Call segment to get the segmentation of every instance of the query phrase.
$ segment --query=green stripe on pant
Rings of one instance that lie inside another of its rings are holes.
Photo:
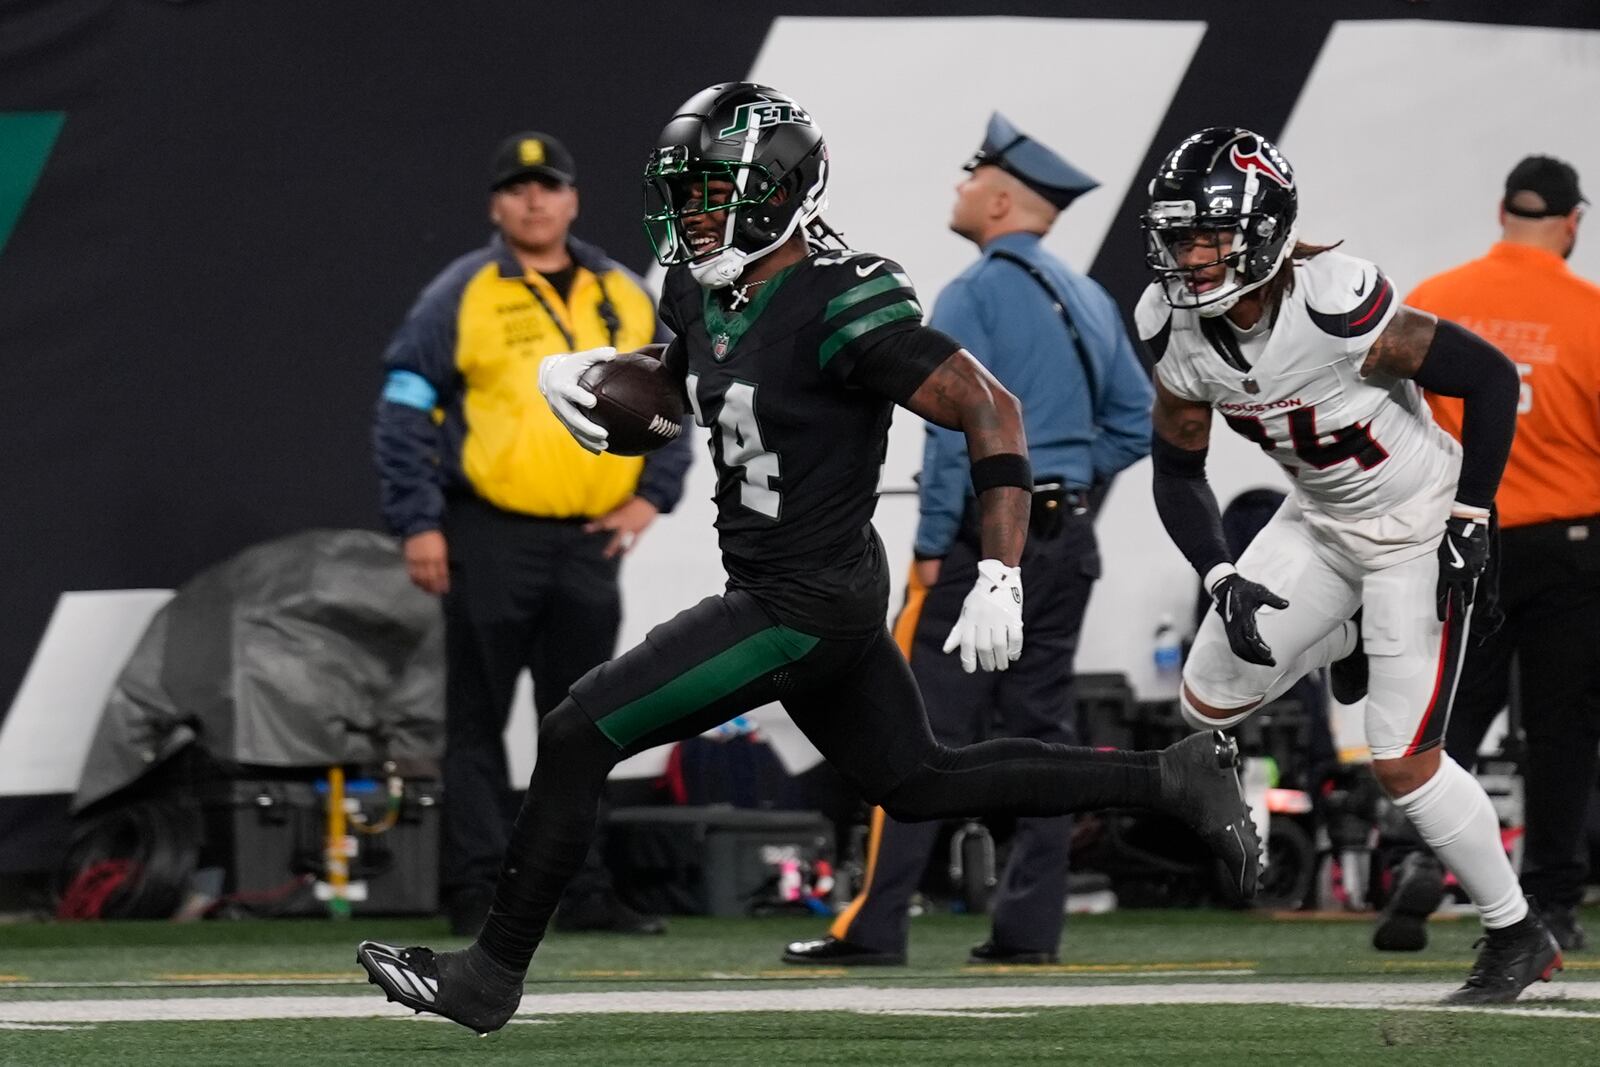
[[[782,626],[774,626],[750,635],[721,652],[688,669],[660,687],[616,709],[597,722],[599,729],[621,749],[642,737],[716,702],[777,668],[802,658],[817,645],[819,638]]]

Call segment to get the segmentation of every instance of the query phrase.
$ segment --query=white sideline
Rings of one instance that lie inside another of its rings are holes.
[[[1254,983],[1228,984],[1171,984],[920,987],[846,986],[768,989],[743,987],[705,990],[529,994],[518,1015],[531,1017],[573,1014],[670,1014],[772,1012],[956,1010],[1170,1004],[1272,1004],[1357,1008],[1433,1008],[1455,983]],[[359,996],[283,996],[29,1001],[0,1002],[0,1023],[98,1023],[160,1021],[232,1021],[311,1018],[357,1018],[410,1015],[410,1010],[384,1001],[375,993]],[[1600,999],[1600,981],[1558,982],[1528,990],[1521,1003]],[[1560,1015],[1600,1019],[1600,1013],[1572,1011]],[[1532,1009],[1533,1014],[1553,1014],[1551,1009]]]

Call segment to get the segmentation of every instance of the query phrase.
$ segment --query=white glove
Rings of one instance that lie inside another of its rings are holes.
[[[579,379],[591,365],[615,359],[615,347],[602,347],[580,352],[545,357],[539,364],[538,387],[555,415],[565,426],[582,447],[595,454],[605,451],[608,441],[608,430],[585,416],[584,411],[595,406],[597,397],[577,383]]]
[[[948,653],[959,647],[962,667],[968,674],[980,667],[985,671],[1003,671],[1020,656],[1023,647],[1022,592],[1020,568],[1007,566],[995,559],[983,559],[978,564],[978,579],[964,601],[959,618],[943,645],[943,652]]]

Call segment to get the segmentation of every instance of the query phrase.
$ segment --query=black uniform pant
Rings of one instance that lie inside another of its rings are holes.
[[[584,533],[581,521],[539,519],[502,511],[474,498],[451,499],[444,529],[448,545],[451,587],[444,599],[446,630],[446,749],[442,768],[444,796],[441,888],[445,894],[492,890],[515,811],[503,739],[518,677],[525,668],[531,673],[536,714],[541,718],[561,702],[577,679],[613,653],[620,622],[619,561],[602,556],[609,535]],[[610,879],[596,846],[570,890],[574,899],[609,887]]]
[[[1072,675],[1077,642],[1092,584],[1101,572],[1092,521],[1086,515],[1068,517],[1054,540],[1031,539],[1022,564],[1024,593],[1024,652],[1004,673],[964,673],[956,656],[941,649],[975,580],[980,551],[969,538],[959,539],[943,562],[937,582],[927,591],[918,611],[910,601],[895,631],[911,630],[910,665],[926,704],[930,726],[939,743],[956,747],[991,736],[1024,737],[1061,744],[1074,743]],[[1009,949],[1056,953],[1063,924],[1071,829],[1070,817],[1018,819],[1009,858],[992,901],[992,940]],[[936,822],[907,823],[875,811],[868,841],[868,879],[852,906],[835,921],[830,934],[876,950],[903,953],[908,943],[909,903],[928,865],[941,826]]]
[[[776,699],[816,747],[868,800],[906,822],[974,813],[1045,816],[1116,806],[1158,806],[1161,802],[1159,754],[1089,750],[1021,738],[995,739],[955,750],[934,740],[909,666],[885,628],[854,638],[820,638],[781,624],[749,593],[734,590],[696,605],[652,630],[639,646],[588,673],[541,726],[541,755],[515,827],[480,945],[506,967],[526,968],[563,890],[592,844],[599,794],[610,766],[636,752],[693,735]]]
[[[1501,629],[1480,644],[1469,645],[1446,734],[1446,749],[1461,766],[1471,767],[1490,723],[1507,702],[1514,672],[1518,688],[1520,717],[1525,739],[1524,773],[1526,830],[1521,886],[1542,905],[1570,907],[1580,902],[1588,871],[1585,825],[1600,755],[1600,517],[1583,520],[1546,523],[1503,529],[1500,536],[1500,600],[1505,619]]]

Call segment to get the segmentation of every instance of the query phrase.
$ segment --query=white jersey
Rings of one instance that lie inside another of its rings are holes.
[[[1370,348],[1401,304],[1391,282],[1370,262],[1336,252],[1327,252],[1293,264],[1294,282],[1270,327],[1240,332],[1222,316],[1206,319],[1191,310],[1170,308],[1158,284],[1146,290],[1134,312],[1138,331],[1157,359],[1156,373],[1164,387],[1183,399],[1212,406],[1236,432],[1260,445],[1291,477],[1302,505],[1337,519],[1356,520],[1391,514],[1414,500],[1453,495],[1459,464],[1460,446],[1436,424],[1416,384],[1376,372],[1364,379],[1359,371]]]

